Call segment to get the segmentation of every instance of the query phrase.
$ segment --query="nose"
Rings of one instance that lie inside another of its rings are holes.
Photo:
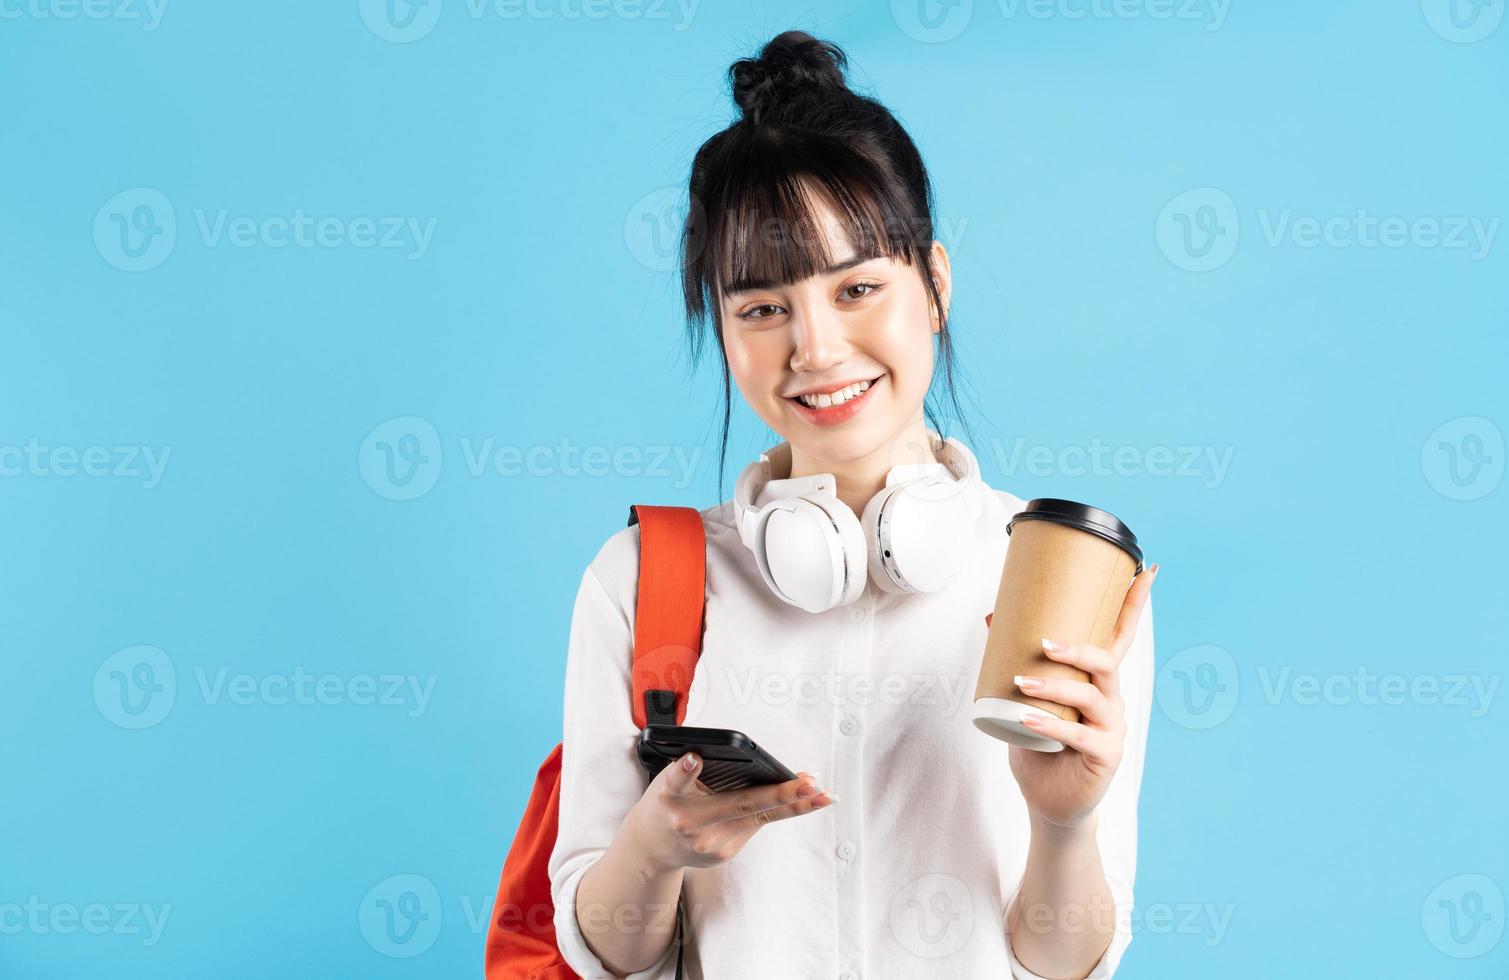
[[[793,354],[790,362],[793,371],[800,373],[819,373],[845,360],[851,352],[842,320],[834,311],[809,305],[795,311],[790,321],[793,334]]]

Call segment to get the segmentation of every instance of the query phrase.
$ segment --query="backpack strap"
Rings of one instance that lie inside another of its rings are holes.
[[[632,674],[634,688],[632,707],[635,724],[642,729],[647,724],[679,724],[684,718],[689,687],[700,653],[704,614],[706,578],[705,530],[700,512],[692,508],[631,505],[628,526],[640,526],[640,549],[635,618]],[[685,942],[683,938],[677,952],[676,980],[682,980]],[[678,933],[684,938],[687,926],[682,921],[682,897],[678,895]]]
[[[693,508],[631,505],[628,526],[640,525],[640,547],[633,657],[633,718],[639,728],[649,724],[680,724],[685,715],[687,694],[700,652],[703,625],[706,579],[706,539],[701,513]]]

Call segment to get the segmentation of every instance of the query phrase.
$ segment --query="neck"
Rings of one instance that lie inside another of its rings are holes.
[[[924,418],[919,412],[918,418],[868,455],[849,461],[831,461],[810,455],[793,443],[791,447],[792,459],[790,477],[799,477],[819,473],[831,473],[836,479],[836,496],[857,515],[861,514],[868,501],[884,487],[887,475],[895,465],[938,462]]]

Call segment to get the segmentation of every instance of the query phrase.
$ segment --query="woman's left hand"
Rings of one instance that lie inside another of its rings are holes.
[[[1090,675],[1089,682],[1062,678],[1022,678],[1018,685],[1032,697],[1077,708],[1081,721],[1071,723],[1046,712],[1035,712],[1036,720],[1026,722],[1031,728],[1066,745],[1063,751],[1048,753],[1011,745],[1009,762],[1033,818],[1065,830],[1078,827],[1096,808],[1121,760],[1126,729],[1124,708],[1117,671],[1129,648],[1159,566],[1155,564],[1134,579],[1119,614],[1108,649],[1082,643],[1058,644],[1053,637],[1044,638],[1047,657],[1077,667]]]

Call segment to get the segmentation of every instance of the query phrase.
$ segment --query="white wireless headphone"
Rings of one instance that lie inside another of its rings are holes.
[[[735,486],[734,505],[741,540],[753,553],[764,581],[778,599],[815,614],[856,601],[863,592],[866,575],[881,589],[892,594],[929,593],[943,588],[957,573],[973,540],[981,509],[978,465],[972,453],[956,439],[940,440],[936,433],[929,433],[940,462],[898,465],[889,471],[884,488],[868,501],[860,518],[836,496],[834,475],[824,473],[789,479],[792,447],[783,441],[743,470]]]

